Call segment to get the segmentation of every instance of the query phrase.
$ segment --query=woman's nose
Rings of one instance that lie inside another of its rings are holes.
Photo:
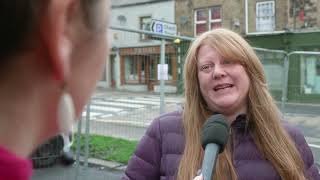
[[[212,72],[213,79],[219,79],[223,77],[225,77],[226,73],[223,67],[220,66],[222,65],[217,65],[214,67],[213,74]]]

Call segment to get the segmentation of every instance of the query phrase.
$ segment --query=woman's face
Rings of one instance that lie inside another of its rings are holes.
[[[100,1],[96,2],[99,3],[93,13],[97,13],[94,17],[93,23],[95,23],[98,29],[93,30],[89,28],[83,31],[79,30],[76,34],[76,42],[73,48],[71,67],[71,73],[70,78],[68,83],[67,81],[67,91],[69,91],[73,99],[75,107],[76,116],[79,117],[85,104],[94,90],[96,85],[96,82],[102,78],[102,72],[105,67],[105,63],[108,58],[109,53],[108,32],[109,8],[109,1]]]
[[[244,68],[241,64],[231,61],[224,59],[218,54],[216,50],[207,45],[204,45],[200,47],[197,58],[198,77],[200,88],[202,95],[210,109],[210,110],[224,114],[229,115],[236,113],[246,113],[247,99],[250,82],[249,78]]]

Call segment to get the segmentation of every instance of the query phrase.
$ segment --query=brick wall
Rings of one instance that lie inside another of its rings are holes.
[[[191,0],[176,0],[175,3],[175,21],[177,25],[177,30],[180,35],[189,36],[193,36],[193,14],[192,10],[193,8],[193,4]]]
[[[292,29],[298,29],[296,30],[303,29],[319,29],[320,27],[320,1],[318,0],[289,0],[289,28]]]

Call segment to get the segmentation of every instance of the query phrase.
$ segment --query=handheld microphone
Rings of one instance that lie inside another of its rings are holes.
[[[216,114],[209,117],[209,118],[205,123],[202,128],[201,136],[201,140],[203,149],[205,149],[205,152],[202,165],[202,173],[204,180],[211,180],[213,176],[213,170],[215,167],[217,156],[219,153],[223,152],[225,146],[228,140],[229,134],[229,126],[226,121],[224,116],[220,114]]]

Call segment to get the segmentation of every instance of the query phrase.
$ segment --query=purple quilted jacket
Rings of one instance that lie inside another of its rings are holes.
[[[165,114],[155,119],[148,129],[145,135],[140,142],[128,165],[122,180],[174,180],[176,175],[180,159],[184,149],[184,138],[182,124],[182,116],[181,112],[170,112],[172,113]],[[234,137],[233,163],[238,175],[238,180],[279,180],[281,179],[278,174],[269,162],[262,158],[255,145],[251,136],[244,131],[245,121],[245,115],[243,116],[238,116],[231,127],[234,134],[233,139]],[[312,153],[300,131],[284,122],[285,128],[294,140],[305,163],[306,171],[309,180],[320,180],[320,176],[316,166],[315,166]]]

